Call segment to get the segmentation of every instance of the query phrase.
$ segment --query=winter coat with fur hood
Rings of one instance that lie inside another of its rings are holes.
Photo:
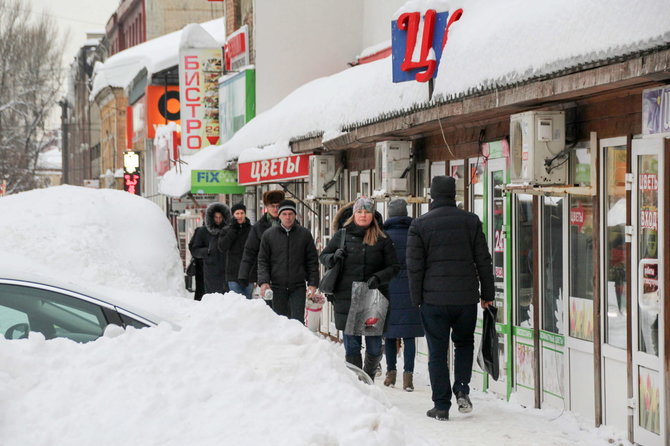
[[[245,221],[240,224],[233,218],[231,223],[225,228],[222,234],[219,238],[218,245],[219,250],[225,254],[226,258],[226,265],[225,272],[226,280],[230,282],[237,282],[239,275],[239,269],[244,251],[244,247],[251,228],[250,220],[245,217]]]
[[[218,239],[223,230],[230,222],[232,217],[228,206],[222,203],[211,203],[206,210],[203,226],[206,230],[198,230],[194,235],[191,252],[195,258],[202,259],[203,263],[203,277],[205,285],[205,293],[224,292],[228,289],[225,278],[226,255],[218,249]],[[219,211],[223,217],[223,221],[220,225],[216,225],[214,219],[214,214]]]

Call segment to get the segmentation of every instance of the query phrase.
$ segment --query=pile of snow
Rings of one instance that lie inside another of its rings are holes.
[[[258,445],[270,443],[274,445],[422,445],[426,443],[408,429],[397,409],[393,408],[378,387],[363,384],[345,367],[342,352],[337,345],[316,336],[299,323],[274,314],[262,300],[248,300],[234,293],[206,295],[201,303],[183,300],[184,315],[179,332],[167,325],[141,330],[129,329],[118,337],[105,337],[86,345],[63,339],[48,341],[33,333],[29,339],[20,341],[0,341],[0,400],[11,402],[11,410],[5,410],[0,420],[3,444],[67,445],[116,445],[124,438],[141,445]]]
[[[63,277],[75,277],[81,284],[98,284],[112,287],[176,295],[184,295],[183,270],[174,232],[161,209],[149,200],[122,191],[84,188],[72,186],[60,186],[36,190],[0,198],[0,255],[7,259],[15,255],[33,262],[35,271]]]

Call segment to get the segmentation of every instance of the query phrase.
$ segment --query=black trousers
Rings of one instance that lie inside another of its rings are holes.
[[[474,342],[474,333],[477,317],[477,304],[457,305],[440,305],[422,304],[421,309],[421,315],[425,331],[429,352],[429,360],[428,365],[434,405],[439,409],[447,410],[451,407],[452,388],[450,380],[448,364],[448,350],[450,336],[454,344],[454,377],[453,392],[464,392],[469,395],[469,385],[472,373]]]
[[[304,317],[306,298],[306,286],[299,287],[290,289],[277,287],[272,287],[273,292],[272,307],[277,314],[285,316],[291,319],[300,320],[304,325]]]

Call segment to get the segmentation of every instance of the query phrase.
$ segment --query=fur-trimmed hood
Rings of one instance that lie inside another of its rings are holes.
[[[338,210],[332,223],[332,232],[334,233],[343,227],[345,222],[353,215],[353,205],[356,201],[351,201],[343,206]],[[381,228],[383,224],[383,216],[379,212],[375,210],[375,219]]]
[[[224,227],[228,225],[232,220],[232,215],[229,208],[226,204],[217,202],[208,205],[205,216],[204,225],[210,234],[214,235],[218,235]],[[219,211],[223,216],[223,221],[221,225],[217,226],[214,222],[214,214]]]

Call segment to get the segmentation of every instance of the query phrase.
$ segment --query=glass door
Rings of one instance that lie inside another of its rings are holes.
[[[603,424],[616,427],[622,431],[628,431],[628,386],[622,383],[628,383],[627,358],[627,334],[628,298],[627,293],[629,273],[628,269],[629,245],[626,241],[625,231],[627,214],[626,179],[628,150],[626,137],[620,137],[600,140],[602,181],[600,186],[601,194],[601,278],[601,311],[603,316],[601,322],[602,344],[601,352],[602,398]]]
[[[665,371],[659,353],[664,351],[663,326],[663,300],[661,284],[664,284],[662,258],[659,254],[659,247],[663,246],[663,232],[658,229],[663,227],[663,189],[658,186],[663,184],[663,138],[633,140],[632,147],[633,184],[632,197],[633,223],[634,233],[632,247],[633,282],[631,299],[632,309],[632,348],[634,405],[634,442],[649,445],[666,444],[666,421],[664,395],[664,381]]]
[[[504,189],[507,180],[506,163],[505,157],[488,161],[488,192],[488,240],[493,263],[495,294],[495,304],[498,310],[497,315],[497,329],[499,340],[499,355],[500,373],[497,381],[489,380],[489,389],[502,396],[507,397],[507,372],[508,366],[507,355],[509,347],[508,336],[510,332],[508,313],[508,303],[506,297],[507,272],[506,263],[506,229],[508,217],[507,215],[506,196]]]

